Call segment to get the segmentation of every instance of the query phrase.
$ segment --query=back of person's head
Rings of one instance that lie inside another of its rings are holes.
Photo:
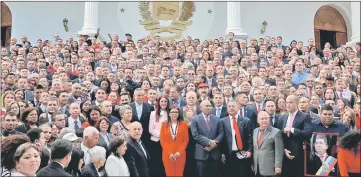
[[[84,158],[84,154],[83,150],[82,150],[79,148],[74,148],[72,151],[71,160],[68,165],[68,166],[65,170],[70,174],[74,174],[75,172],[75,174],[80,172],[79,166],[79,162]]]
[[[52,143],[51,150],[51,159],[54,160],[62,160],[68,156],[69,156],[69,159],[68,164],[69,162],[71,157],[70,154],[72,151],[72,144],[69,140],[61,139],[57,139]]]
[[[105,162],[106,158],[106,149],[104,147],[98,146],[93,147],[90,151],[90,158],[91,162],[98,162],[100,160],[104,160]]]
[[[37,141],[39,141],[41,137],[42,129],[38,128],[31,128],[31,129],[26,132],[28,133],[26,133],[29,138],[30,138],[31,142],[35,144],[39,142]]]
[[[49,164],[50,157],[50,153],[48,149],[44,148],[42,148],[41,150],[40,148],[41,160],[40,166],[39,170],[45,167]]]
[[[13,159],[15,152],[18,146],[25,143],[30,142],[30,141],[29,137],[24,134],[20,134],[22,135],[12,135],[2,139],[1,146],[1,166],[10,171],[14,169],[16,166],[16,164]]]
[[[344,134],[339,140],[340,148],[341,148],[345,149],[350,150],[356,155],[360,148],[361,142],[360,144],[361,136],[361,130],[353,130]]]

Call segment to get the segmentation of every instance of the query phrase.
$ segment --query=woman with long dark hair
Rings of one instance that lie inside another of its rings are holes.
[[[162,150],[160,142],[160,135],[162,123],[168,120],[168,116],[169,102],[168,96],[164,95],[164,96],[160,97],[155,111],[152,111],[150,115],[149,130],[149,131],[151,135],[150,141],[151,140],[149,144],[150,146],[149,150],[152,157],[152,161],[151,168],[159,169],[158,172],[153,174],[155,176],[165,176],[165,173],[164,168],[162,162]]]
[[[360,144],[361,134],[361,130],[355,130],[347,133],[339,140],[339,145],[340,143],[338,154],[338,164],[340,171],[341,176],[344,176],[357,177],[361,176],[361,166],[360,162],[361,156]]]
[[[174,106],[170,110],[168,116],[168,121],[162,123],[161,131],[160,136],[160,141],[163,151],[162,155],[162,159],[166,173],[166,176],[183,176],[186,160],[186,148],[188,144],[189,140],[188,129],[188,124],[181,119],[180,114],[180,109]]]
[[[23,123],[23,124],[17,127],[16,130],[22,132],[22,133],[26,133],[29,129],[33,128],[37,128],[39,126],[38,121],[38,113],[36,108],[34,107],[29,107],[24,110],[21,116],[21,120]]]

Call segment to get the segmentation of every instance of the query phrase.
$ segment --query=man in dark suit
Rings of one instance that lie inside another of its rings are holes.
[[[285,151],[285,155],[283,161],[283,165],[282,176],[303,176],[304,162],[304,157],[303,142],[311,137],[312,131],[311,119],[308,114],[303,113],[297,109],[298,107],[298,97],[295,95],[289,95],[286,99],[286,104],[287,114],[281,116],[278,123],[278,126],[282,132]]]
[[[63,169],[67,167],[71,160],[72,144],[73,143],[68,140],[62,139],[56,139],[52,144],[50,152],[51,152],[51,156],[52,162],[46,167],[45,167],[38,171],[39,172],[35,175],[38,177],[48,177],[55,176],[70,177],[72,176]]]
[[[186,105],[186,103],[182,98],[180,95],[180,94],[182,91],[182,89],[181,88],[177,86],[174,86],[170,88],[169,93],[169,103],[170,107],[174,107],[172,106],[175,105],[179,108],[180,108]]]
[[[276,109],[276,106],[274,101],[270,99],[267,99],[265,102],[265,110],[268,114],[270,118],[270,126],[272,126],[278,128],[279,115],[275,113]]]
[[[212,110],[212,114],[220,118],[223,118],[228,116],[228,114],[227,107],[223,104],[224,102],[224,98],[222,93],[220,92],[218,92],[213,95],[214,108]]]
[[[251,156],[253,151],[252,138],[252,132],[253,130],[251,122],[249,118],[241,116],[239,113],[240,107],[235,101],[230,101],[227,105],[229,116],[222,118],[221,121],[222,128],[224,131],[224,139],[222,143],[222,163],[225,164],[223,174],[225,176],[248,176],[252,175],[251,168]]]
[[[110,122],[110,126],[114,123],[120,120],[116,117],[112,115],[112,112],[113,108],[112,103],[108,100],[106,100],[104,101],[100,104],[100,108],[102,115],[103,115],[108,118]]]
[[[245,117],[249,118],[252,124],[252,130],[258,126],[257,119],[257,115],[255,111],[248,105],[247,104],[249,101],[248,96],[246,92],[238,92],[237,94],[236,92],[235,98],[238,105],[240,105],[240,113],[239,113],[241,117]]]
[[[140,88],[137,88],[134,93],[134,102],[130,104],[133,113],[132,122],[137,121],[141,123],[143,128],[142,138],[141,138],[144,144],[147,145],[148,141],[150,141],[149,125],[150,115],[153,110],[154,112],[154,107],[152,106],[148,103],[144,102],[144,90]]]
[[[124,156],[124,158],[127,164],[130,174],[130,176],[139,177],[139,176],[146,177],[150,176],[149,167],[150,157],[148,152],[145,146],[140,139],[141,139],[142,133],[143,133],[143,129],[141,123],[137,122],[133,122],[130,127],[129,134],[129,135],[126,141],[127,141],[127,150]]]
[[[197,172],[197,176],[202,177],[206,176],[207,174],[210,176],[219,176],[219,163],[221,159],[221,152],[218,146],[221,142],[223,138],[223,130],[220,124],[220,119],[212,114],[211,116],[212,104],[207,100],[205,100],[200,104],[202,113],[192,118],[191,123],[191,129],[192,135],[196,142],[195,149],[195,158],[197,166],[198,171]]]

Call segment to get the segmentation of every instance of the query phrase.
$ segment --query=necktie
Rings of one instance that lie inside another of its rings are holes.
[[[141,141],[138,141],[139,145],[141,148],[146,158],[148,159],[148,157],[145,149]]]
[[[270,121],[273,126],[274,126],[274,124],[273,117],[270,117]]]
[[[261,142],[264,134],[264,130],[260,130],[261,132],[258,139],[258,148],[260,148]]]
[[[309,97],[312,97],[312,89],[309,89]]]
[[[244,117],[243,112],[243,107],[241,107],[240,112],[240,116]]]
[[[36,101],[36,107],[39,107],[40,105],[40,101]]]
[[[233,122],[233,128],[235,132],[236,137],[236,141],[238,149],[241,150],[243,149],[243,145],[239,129],[236,119],[237,118],[233,116],[232,118]]]
[[[340,94],[340,99],[343,99],[343,95],[341,91],[340,93],[339,96]]]
[[[220,117],[220,108],[217,108],[216,115],[218,117]]]
[[[78,122],[76,119],[74,122],[74,126],[75,130],[79,129]]]
[[[206,119],[206,124],[208,128],[210,128],[210,124],[209,119],[208,117],[204,118]]]
[[[257,112],[260,112],[261,110],[260,104],[258,104]]]

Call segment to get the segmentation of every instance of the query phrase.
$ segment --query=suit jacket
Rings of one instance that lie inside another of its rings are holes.
[[[276,128],[281,129],[277,126],[279,125],[278,121],[279,123],[279,114],[275,114],[275,116],[270,117],[270,125]],[[272,117],[274,117],[274,121],[273,123]]]
[[[180,115],[181,120],[183,120],[187,121],[189,120],[185,120],[186,115],[186,111],[188,108],[188,106],[186,105],[179,110],[181,110]],[[200,107],[198,106],[196,106],[196,110],[191,118],[188,119],[190,119],[195,116],[201,113]]]
[[[90,164],[85,165],[83,169],[82,167],[81,174],[81,176],[92,177],[99,177],[99,174],[96,168],[93,163],[88,163]]]
[[[39,170],[36,175],[38,177],[47,177],[58,176],[67,177],[71,177],[71,175],[65,171],[63,167],[58,163],[56,162],[52,162],[47,166]]]
[[[255,111],[257,114],[258,112],[257,113],[258,109],[258,108],[255,102],[253,100],[252,104],[249,104],[248,108],[249,107]],[[264,103],[266,101],[262,101],[260,104],[261,111],[264,110],[265,106]]]
[[[34,95],[33,92],[29,90],[25,90],[24,93],[24,99],[30,101],[34,102],[33,101],[34,99]]]
[[[192,135],[195,140],[196,143],[195,148],[195,159],[198,160],[207,160],[210,158],[216,160],[220,160],[221,158],[221,152],[219,147],[218,146],[211,151],[209,152],[203,149],[208,146],[211,140],[215,140],[218,144],[222,142],[224,134],[223,133],[223,129],[220,123],[220,119],[217,117],[211,114],[209,119],[210,123],[210,128],[208,128],[204,118],[203,114],[200,114],[192,118],[191,123],[191,129]]]
[[[205,83],[209,84],[209,85],[209,87],[213,87],[217,86],[216,79],[217,78],[213,77],[209,80],[211,80],[211,84],[210,85],[208,81],[209,78],[207,76]]]
[[[137,113],[136,106],[135,102],[131,102],[130,105],[132,109],[133,114],[132,117],[132,122],[137,121],[139,121],[142,125],[143,131],[142,136],[142,140],[146,142],[145,143],[148,141],[150,141],[149,125],[150,115],[153,110],[154,112],[154,107],[149,104],[150,103],[145,102],[143,103],[142,110],[142,114],[140,120],[139,119]]]
[[[241,116],[249,118],[251,122],[252,126],[252,130],[257,127],[258,127],[257,118],[257,112],[250,107],[250,105],[246,105],[244,108],[243,115],[241,115]]]
[[[111,133],[107,133],[106,135],[108,139],[109,143],[109,146],[107,145],[104,139],[101,135],[99,135],[98,142],[97,146],[101,146],[103,147],[108,151],[110,151],[110,143],[111,143],[113,139],[113,135]]]
[[[68,118],[70,117],[66,117],[65,120],[66,124],[65,127],[69,127],[69,125]],[[81,123],[82,124],[86,121],[80,116],[79,115],[79,119]]]
[[[187,105],[186,101],[183,100],[181,96],[179,96],[180,99],[175,101],[179,102],[177,101],[181,102],[177,104],[181,106],[176,106],[180,108]],[[173,101],[170,97],[169,99],[169,103],[170,107],[173,107],[174,103],[173,105]]]
[[[275,172],[275,168],[282,168],[282,164],[284,153],[284,146],[282,138],[282,132],[278,129],[271,126],[269,126],[265,131],[260,143],[260,146],[258,147],[259,132],[260,128],[256,128],[253,132],[253,145],[254,149],[253,153],[255,173],[259,172],[262,176],[273,176]]]
[[[237,115],[237,122],[238,126],[241,136],[243,147],[242,151],[243,150],[250,152],[254,151],[253,150],[252,137],[253,130],[251,122],[249,118],[240,116],[241,115]],[[232,151],[232,140],[233,142],[232,131],[231,120],[230,116],[228,116],[221,119],[221,124],[224,131],[224,138],[222,144],[222,154],[224,154],[228,156],[231,155]]]
[[[150,157],[148,152],[145,146],[143,145],[146,152],[148,158],[146,158],[140,146],[137,141],[130,136],[129,136],[126,141],[127,141],[127,150],[124,156],[123,156],[126,162],[130,172],[130,176],[138,177],[140,176],[144,177],[148,177],[150,175],[149,170]]]
[[[303,160],[303,142],[306,140],[311,138],[312,130],[311,120],[309,115],[301,112],[302,111],[297,111],[296,115],[295,115],[293,123],[294,133],[290,133],[290,137],[288,137],[288,135],[284,133],[284,128],[286,128],[287,124],[287,120],[289,115],[288,113],[281,116],[278,123],[278,127],[280,127],[282,132],[283,140],[285,148],[289,150],[295,157],[296,158]]]
[[[223,105],[221,110],[221,114],[220,114],[219,118],[223,118],[228,116],[228,113],[226,105]],[[217,111],[215,106],[212,110],[212,114],[216,116],[216,111]]]

